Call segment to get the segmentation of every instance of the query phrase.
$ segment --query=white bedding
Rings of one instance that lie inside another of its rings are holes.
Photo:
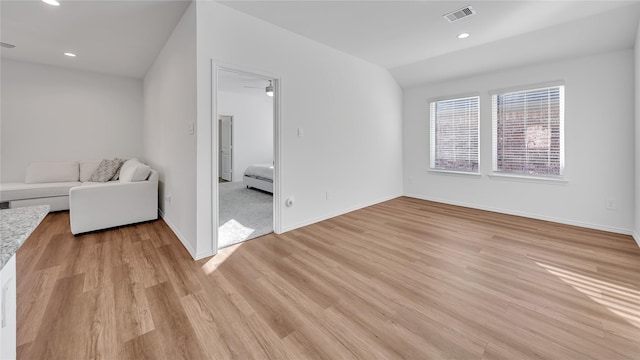
[[[246,176],[273,181],[273,176],[274,168],[273,164],[256,164],[248,167],[245,171],[244,175]]]

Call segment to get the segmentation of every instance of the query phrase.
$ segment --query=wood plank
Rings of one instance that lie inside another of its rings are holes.
[[[133,271],[129,265],[123,265],[118,267],[114,267],[113,275],[114,289],[113,289],[116,313],[116,325],[120,343],[123,343],[138,336],[142,335],[154,329],[154,325],[153,321],[143,286],[134,278]]]
[[[194,261],[162,220],[76,236],[70,235],[68,212],[51,213],[18,252],[18,359],[298,359],[637,359],[640,350],[640,251],[632,237],[402,197],[279,235],[268,235],[221,250],[216,257]]]
[[[149,287],[169,280],[168,279],[160,258],[157,248],[148,240],[142,240],[133,243],[132,246],[133,247],[132,252],[133,262],[132,267],[138,281],[142,283],[145,287]]]
[[[169,283],[174,287],[179,296],[183,296],[194,293],[201,290],[201,285],[192,275],[195,265],[187,252],[181,244],[173,244],[169,245],[165,245],[157,249],[161,262],[165,269],[165,273],[169,279]]]
[[[38,331],[42,326],[42,322],[52,293],[55,287],[60,268],[59,266],[36,271],[32,273],[23,275],[19,281],[20,286],[19,291],[21,295],[21,301],[17,303],[17,317],[30,326],[19,326],[17,337],[21,341],[16,345],[21,345],[35,340]]]
[[[137,359],[162,360],[166,359],[170,360],[164,352],[158,331],[152,331],[136,337],[124,343],[123,347],[118,356],[119,359]]]
[[[198,341],[195,333],[176,292],[170,283],[165,282],[146,289],[145,292],[152,312],[155,329],[159,332],[160,344],[167,358],[172,359],[205,359],[206,355]]]
[[[26,359],[34,359],[57,358],[61,359],[84,358],[86,354],[76,341],[68,341],[72,339],[78,339],[83,336],[77,329],[85,324],[77,324],[76,310],[83,305],[82,291],[84,280],[84,275],[80,274],[70,277],[62,278],[56,281],[53,291],[47,304],[44,316],[35,339],[25,351],[21,351]],[[25,340],[19,338],[18,343],[25,344]],[[24,330],[19,329],[17,334],[24,334]],[[18,327],[22,326],[19,318]]]

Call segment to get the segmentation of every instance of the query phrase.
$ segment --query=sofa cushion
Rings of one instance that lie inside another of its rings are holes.
[[[119,180],[119,177],[120,171],[122,167],[120,166],[117,171],[115,175],[110,179],[112,181]],[[123,164],[128,160],[126,159],[121,159],[115,158],[121,161],[121,165]]]
[[[116,159],[110,160],[104,159],[106,160],[102,160],[98,167],[94,172],[89,179],[89,181],[96,182],[106,182],[110,180],[115,175],[118,170],[122,165],[123,161],[120,159]]]
[[[80,182],[57,182],[55,183],[39,183],[35,184],[15,183],[8,183],[0,184],[0,200],[2,202],[15,200],[37,198],[61,196],[68,196],[70,188],[80,185]]]
[[[99,161],[80,161],[79,166],[79,177],[81,182],[85,182],[90,180],[89,179],[98,167],[100,165],[101,161],[97,160]]]
[[[18,200],[10,201],[10,208],[14,208],[32,206],[45,205],[49,205],[49,212],[60,211],[65,210],[69,210],[69,196],[56,196],[54,197],[34,198],[30,199]]]
[[[83,182],[82,181],[81,186],[90,186],[107,184],[114,183],[119,183],[119,181],[111,180],[112,181],[104,182],[95,182],[89,181]]]
[[[141,163],[135,158],[127,161],[123,164],[120,173],[120,182],[130,182],[143,181],[147,179],[151,171],[149,166]]]
[[[78,162],[35,162],[29,164],[26,172],[25,183],[29,184],[40,183],[69,182],[77,182],[79,179],[79,166]]]

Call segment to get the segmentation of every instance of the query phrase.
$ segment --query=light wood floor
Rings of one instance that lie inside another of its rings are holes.
[[[194,262],[164,222],[158,221],[75,237],[70,234],[68,212],[50,214],[18,253],[18,354],[20,359],[391,359],[640,359],[640,250],[631,237],[405,198],[400,198],[281,235],[270,235],[222,250],[216,257]]]

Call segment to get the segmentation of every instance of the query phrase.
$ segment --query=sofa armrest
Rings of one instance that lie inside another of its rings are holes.
[[[70,218],[71,232],[75,234],[156,219],[158,215],[158,181],[140,181],[142,182],[119,183],[109,183],[94,185],[73,187],[69,193]]]

